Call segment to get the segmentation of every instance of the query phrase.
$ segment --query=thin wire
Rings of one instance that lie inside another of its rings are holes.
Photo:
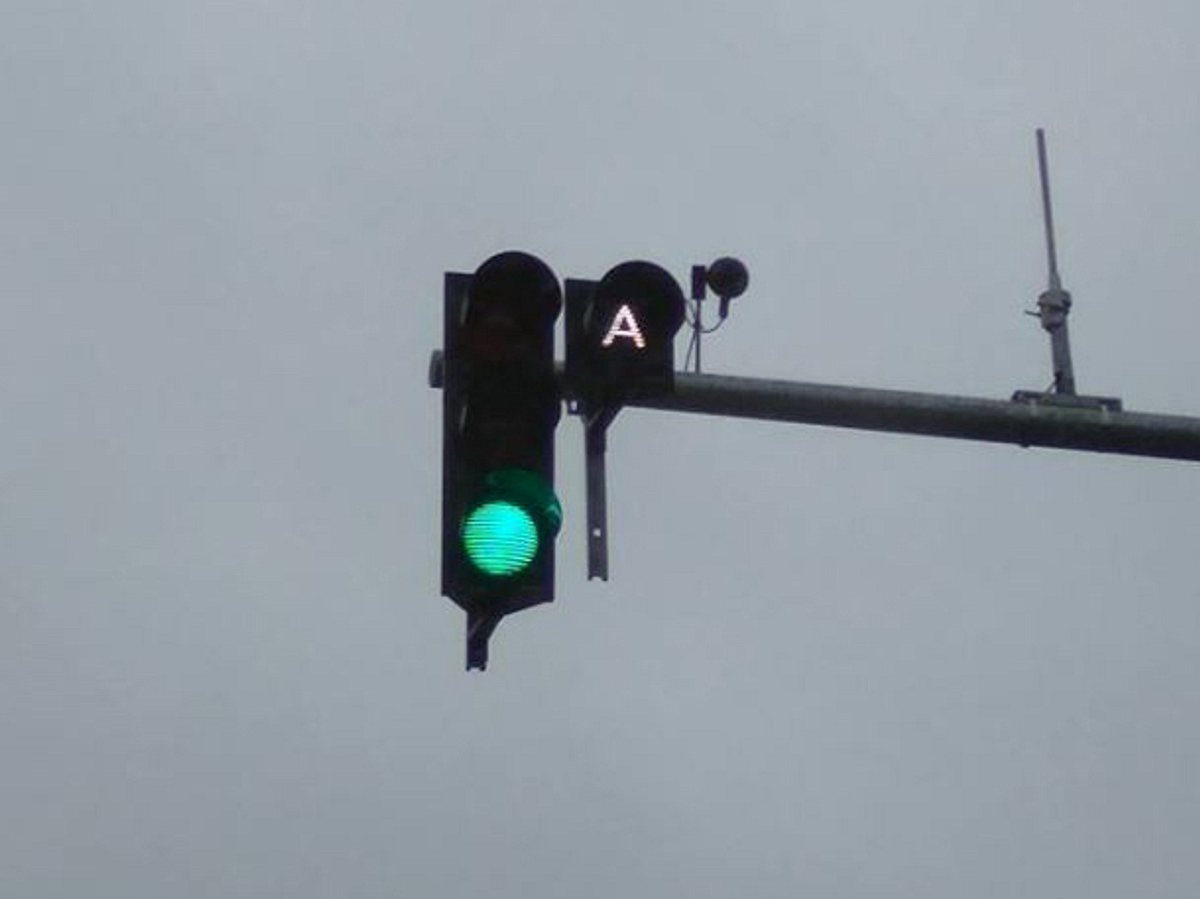
[[[696,333],[693,328],[689,341],[685,357],[683,369],[685,372],[689,370],[692,354],[696,344]]]
[[[698,350],[700,336],[713,333],[721,328],[727,319],[721,318],[714,326],[697,328],[697,312],[699,304],[697,301],[691,301],[685,304],[685,320],[689,327],[691,332],[684,362],[683,371],[689,371],[693,352]],[[700,360],[697,352],[696,374],[700,371],[699,366]]]
[[[691,328],[695,329],[696,320],[692,305],[685,306],[685,321]],[[726,319],[719,319],[717,323],[710,327],[701,327],[701,334],[709,334],[715,332],[725,323]]]
[[[702,309],[701,300],[698,296],[695,300],[694,316],[691,345],[689,349],[688,357],[690,358],[692,347],[695,351],[695,372],[698,374],[701,368]]]
[[[720,329],[724,322],[723,320],[710,327],[703,327],[700,329],[700,333],[705,334],[710,334]],[[686,322],[690,329],[695,330],[695,323],[694,319],[688,318]]]

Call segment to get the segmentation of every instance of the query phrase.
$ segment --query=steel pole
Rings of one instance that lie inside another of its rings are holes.
[[[674,393],[631,400],[626,405],[662,410],[810,424],[1034,446],[1200,461],[1200,418],[1118,411],[1105,408],[1077,408],[1025,402],[705,374],[676,373]]]
[[[1193,461],[1200,461],[1200,417],[1117,411],[1110,408],[1074,407],[1013,400],[998,400],[926,393],[718,375],[675,372],[673,393],[627,400],[626,405],[632,407],[1004,443]],[[441,352],[435,350],[430,359],[430,387],[442,387]],[[564,395],[571,391],[563,384]]]

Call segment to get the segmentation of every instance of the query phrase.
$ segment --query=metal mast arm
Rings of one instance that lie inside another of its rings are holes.
[[[1047,404],[740,377],[676,373],[675,393],[630,401],[627,405],[666,410],[1015,444],[1132,455],[1200,461],[1200,418],[1116,411],[1113,407],[1092,405],[1084,398],[1077,398],[1077,404]]]

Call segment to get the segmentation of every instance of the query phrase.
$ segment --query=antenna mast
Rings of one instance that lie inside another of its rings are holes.
[[[1071,304],[1071,296],[1062,286],[1058,270],[1044,130],[1038,127],[1036,134],[1048,263],[1048,289],[1039,296],[1037,314],[1043,328],[1050,335],[1054,378],[1054,393],[1074,395],[1076,391],[1070,351],[1067,318]]]
[[[1037,311],[1031,310],[1027,313],[1038,317],[1043,328],[1050,336],[1053,372],[1053,390],[1042,391],[1018,390],[1012,396],[1013,401],[1036,405],[1063,406],[1106,409],[1110,411],[1120,411],[1122,406],[1120,398],[1077,395],[1070,351],[1067,319],[1072,302],[1070,293],[1063,289],[1058,269],[1044,130],[1038,127],[1036,135],[1048,268],[1048,288],[1037,299]]]
[[[1048,169],[1044,135],[1044,130],[1038,127],[1036,134],[1039,170],[1042,194],[1043,212],[1049,272],[1049,282],[1048,286],[1050,290],[1061,290],[1061,283],[1058,270],[1054,233],[1052,207],[1050,194]]]

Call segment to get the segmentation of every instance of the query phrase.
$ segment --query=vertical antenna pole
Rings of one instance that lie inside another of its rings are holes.
[[[1055,393],[1075,395],[1075,383],[1070,352],[1067,319],[1071,304],[1071,294],[1062,288],[1057,262],[1044,131],[1040,127],[1036,131],[1038,159],[1043,207],[1043,213],[1048,261],[1048,289],[1038,297],[1038,314],[1042,326],[1050,335]]]
[[[1043,128],[1037,128],[1036,133],[1037,149],[1042,199],[1044,224],[1049,270],[1049,290],[1061,290],[1061,283],[1058,271],[1048,170],[1044,133]]]

